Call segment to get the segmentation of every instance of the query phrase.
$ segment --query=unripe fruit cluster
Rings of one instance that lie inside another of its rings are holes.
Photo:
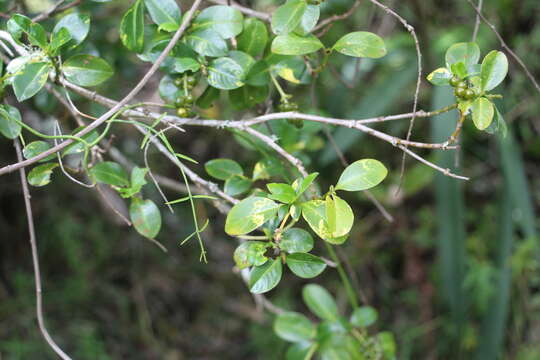
[[[177,115],[180,117],[190,117],[194,116],[192,109],[195,100],[191,92],[197,82],[197,80],[194,76],[190,75],[181,75],[174,79],[174,82],[177,87],[183,90],[184,95],[180,95],[175,101],[175,105],[177,109]]]
[[[469,100],[474,99],[477,95],[475,91],[471,88],[468,82],[459,78],[455,76],[451,78],[449,82],[452,87],[454,87],[454,93],[456,97],[462,100]]]
[[[288,101],[286,102],[281,102],[278,107],[279,111],[284,112],[294,111],[298,111],[299,107],[297,103]],[[292,125],[299,129],[303,127],[303,120],[301,119],[287,119],[287,122]]]

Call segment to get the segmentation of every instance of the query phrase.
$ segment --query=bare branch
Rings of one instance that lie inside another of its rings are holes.
[[[480,18],[479,14],[477,13],[473,32],[471,41],[474,42],[476,41],[477,36],[481,19]],[[481,11],[483,4],[483,0],[478,0],[478,9]]]
[[[216,4],[223,5],[227,5],[232,7],[249,16],[261,19],[262,20],[269,22],[271,21],[271,15],[267,13],[256,11],[250,8],[242,6],[237,3],[232,1],[222,0],[207,0],[210,2]]]

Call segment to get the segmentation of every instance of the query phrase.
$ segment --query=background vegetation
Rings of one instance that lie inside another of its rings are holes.
[[[508,359],[531,360],[540,358],[540,272],[537,217],[540,194],[540,96],[516,64],[510,60],[509,77],[497,91],[505,96],[498,104],[510,129],[506,139],[476,131],[470,123],[465,126],[460,153],[425,152],[435,162],[472,178],[467,182],[450,179],[408,158],[402,189],[398,192],[401,152],[387,144],[345,129],[329,129],[348,160],[373,157],[388,166],[390,177],[373,192],[395,219],[390,224],[364,196],[351,193],[346,197],[358,218],[350,238],[339,250],[347,254],[355,288],[379,313],[378,327],[395,333],[399,359]],[[38,236],[48,327],[62,347],[76,359],[282,359],[286,344],[271,331],[272,316],[258,308],[235,270],[232,255],[237,244],[223,232],[224,216],[208,203],[198,202],[198,216],[212,220],[204,235],[209,264],[200,263],[196,241],[180,247],[178,243],[193,231],[188,206],[176,206],[174,214],[163,211],[164,226],[159,239],[170,251],[166,255],[116,218],[96,191],[83,189],[59,175],[48,188],[31,189]],[[376,61],[334,56],[331,61],[332,70],[323,73],[312,95],[309,87],[289,87],[303,112],[316,107],[332,117],[361,118],[410,111],[416,76],[416,55],[410,35],[394,20],[365,0],[351,18],[335,23],[324,37],[330,44],[344,33],[363,28],[384,37],[389,55]],[[17,173],[0,177],[0,359],[55,359],[53,354],[43,342],[35,322],[33,277],[24,210]],[[413,25],[418,33],[425,72],[443,65],[444,51],[453,43],[471,40],[476,13],[467,1],[385,1]],[[132,87],[144,70],[136,56],[126,56],[118,35],[118,21],[130,3],[124,0],[105,3],[84,1],[78,9],[92,14],[91,44],[116,70],[114,79],[97,88],[99,92],[116,100]],[[483,13],[494,23],[510,47],[522,58],[536,78],[540,78],[540,3],[536,0],[495,0],[484,3]],[[251,168],[258,158],[222,130],[192,128],[171,138],[177,150],[203,162],[216,157],[232,158]],[[289,146],[304,150],[307,167],[319,171],[324,185],[333,184],[343,169],[338,156],[320,128],[316,137],[305,144],[301,138]],[[58,118],[67,129],[76,127],[62,106],[44,92],[21,107],[26,122],[45,127]],[[280,307],[309,314],[301,301],[301,290],[306,281],[290,275],[268,297]],[[451,113],[428,119],[417,119],[412,137],[419,140],[444,141],[454,127]],[[434,87],[424,80],[419,101],[420,109],[436,109],[453,102],[451,90]],[[139,162],[136,135],[128,126],[114,138],[114,145]],[[335,295],[340,306],[346,307],[346,296],[335,271],[327,271],[317,280]],[[1,1],[1,11],[8,14],[14,4],[26,11],[38,13],[52,4],[49,0],[19,2]],[[477,40],[483,52],[500,46],[493,32],[481,24]],[[326,0],[322,17],[346,11],[353,3],[348,0]],[[233,119],[235,112],[224,98],[207,116]],[[15,153],[9,140],[0,142],[0,165],[15,162]],[[156,173],[177,174],[157,153],[149,156]],[[157,75],[139,97],[143,100],[159,101]],[[408,122],[392,122],[379,127],[390,134],[404,136]],[[271,12],[281,1],[263,0],[242,2],[259,10]],[[86,112],[99,115],[104,109],[87,102]],[[159,201],[159,195],[148,189],[146,195]],[[202,164],[191,168],[204,175]],[[184,10],[191,2],[181,1]]]

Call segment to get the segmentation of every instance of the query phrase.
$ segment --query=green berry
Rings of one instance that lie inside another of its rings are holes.
[[[468,86],[467,82],[462,80],[457,83],[456,88],[462,88],[466,89]]]
[[[467,88],[457,87],[455,90],[455,95],[460,98],[465,99],[465,95],[468,89]]]
[[[197,83],[197,79],[193,76],[187,76],[186,79],[187,84],[191,86],[193,86]]]
[[[187,109],[182,107],[181,107],[177,109],[177,114],[178,116],[183,118],[188,117],[189,113]]]
[[[468,100],[474,99],[476,95],[475,91],[471,89],[466,89],[463,97]]]
[[[457,77],[455,76],[451,78],[449,82],[452,87],[457,87],[457,85],[462,81]]]
[[[187,94],[189,95],[184,96],[185,103],[188,104],[193,104],[194,102],[194,98],[192,94]]]
[[[183,85],[183,78],[181,77],[176,77],[174,80],[174,84],[178,87],[184,86]]]
[[[287,119],[287,122],[292,125],[299,129],[301,129],[302,128],[304,123],[303,119]]]

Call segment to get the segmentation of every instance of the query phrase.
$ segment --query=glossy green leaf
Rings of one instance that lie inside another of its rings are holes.
[[[310,174],[306,177],[302,179],[297,179],[292,185],[296,192],[298,197],[300,197],[309,187],[317,177],[320,174],[316,172],[317,173],[312,173]]]
[[[354,309],[350,319],[351,324],[357,327],[367,327],[371,325],[376,322],[378,316],[377,311],[373,308],[369,306],[364,306]]]
[[[214,159],[205,163],[205,169],[208,174],[214,178],[222,180],[226,180],[230,178],[235,175],[243,175],[243,171],[241,166],[235,161],[230,159]]]
[[[130,50],[139,53],[144,50],[144,3],[140,0],[136,0],[124,15],[120,24],[120,38],[123,44]]]
[[[227,39],[234,37],[241,33],[243,28],[243,17],[240,11],[230,6],[219,5],[217,6],[212,6],[205,9],[195,18],[192,24],[192,28],[195,30],[201,30],[210,29],[218,33],[222,38]]]
[[[456,43],[449,47],[445,55],[446,64],[449,69],[452,64],[459,62],[463,62],[467,68],[471,65],[477,64],[480,57],[480,50],[477,44],[472,42],[464,42],[460,43]]]
[[[52,67],[50,63],[46,62],[36,62],[34,63],[30,63],[23,67],[12,80],[12,86],[18,101],[21,102],[32,97],[43,87],[47,80]]]
[[[385,166],[380,161],[372,159],[362,159],[350,164],[342,173],[335,188],[336,190],[355,191],[367,190],[377,185],[384,180],[388,172]]]
[[[95,57],[91,55],[84,55],[82,54],[73,56],[63,63],[62,68],[61,68],[67,80],[81,86],[95,86],[105,81],[112,76],[114,72],[110,65],[104,60],[98,57]]]
[[[66,147],[62,153],[62,156],[80,153],[84,152],[84,145],[80,142],[74,142]],[[94,142],[99,136],[97,130],[93,130],[81,137],[84,140],[89,143]],[[72,135],[76,134],[85,128],[85,126],[81,126],[72,131]]]
[[[292,33],[284,35],[279,35],[273,40],[271,49],[273,53],[284,55],[304,55],[315,52],[324,47],[320,40],[316,37],[312,35],[302,36]]]
[[[306,231],[302,229],[298,228],[291,228],[283,231],[279,245],[280,249],[288,253],[307,253],[313,249],[314,243],[312,236]]]
[[[215,88],[225,90],[230,90],[238,88],[244,85],[243,81],[245,76],[244,69],[234,60],[228,57],[224,57],[213,60],[208,67],[208,83]]]
[[[21,126],[14,120],[22,121],[21,115],[18,109],[9,105],[5,104],[0,106],[0,133],[4,136],[10,139],[14,139],[18,137],[21,132]]]
[[[268,40],[268,32],[265,24],[261,21],[253,18],[249,18],[244,21],[243,31],[237,39],[237,49],[254,56],[262,55],[266,47]]]
[[[327,266],[325,262],[318,257],[314,255],[307,253],[299,253],[288,254],[286,258],[286,263],[290,270],[296,275],[302,278],[312,278],[317,276],[322,273]]]
[[[350,231],[354,222],[354,215],[350,207],[345,200],[342,199],[337,196],[327,196],[325,203],[326,209],[326,215],[328,230],[330,234],[330,238],[340,238],[348,234]],[[330,243],[332,241],[327,239]]]
[[[169,103],[174,103],[176,99],[180,96],[184,94],[184,90],[180,88],[174,83],[174,79],[169,75],[165,75],[161,80],[158,88],[160,96],[163,100]]]
[[[153,22],[163,29],[169,32],[175,31],[180,25],[181,19],[181,11],[177,4],[175,0],[144,0],[144,3],[148,11]]]
[[[129,213],[131,221],[138,233],[145,237],[152,239],[156,237],[160,230],[161,226],[161,215],[158,208],[154,202],[149,199],[145,200],[135,197],[133,197],[129,209]]]
[[[228,53],[228,48],[227,44],[220,34],[215,31],[211,29],[200,29],[202,30],[195,31],[187,35],[185,38],[186,43],[190,46],[199,54],[203,56],[208,56],[215,57],[224,56]]]
[[[473,121],[475,125],[479,130],[483,130],[489,127],[493,119],[494,113],[494,108],[492,102],[486,98],[480,97],[475,100],[472,104],[472,115]]]
[[[52,33],[53,39],[62,29],[66,29],[70,34],[75,46],[83,42],[89,33],[91,20],[89,16],[87,15],[76,13],[71,13],[61,18],[55,26]]]
[[[268,197],[271,199],[284,203],[288,204],[293,203],[296,199],[297,195],[295,191],[291,185],[279,183],[268,183],[267,187],[271,194]]]
[[[236,249],[233,256],[235,262],[239,269],[246,268],[252,266],[260,266],[267,262],[268,258],[264,255],[271,244],[270,242],[256,241],[246,241],[239,245]]]
[[[246,85],[236,89],[229,91],[229,98],[234,109],[239,110],[253,108],[254,106],[267,100],[269,93],[269,86],[256,86]]]
[[[294,342],[308,341],[314,338],[316,333],[316,328],[310,320],[302,314],[294,312],[286,312],[278,315],[276,318],[273,325],[274,331],[279,337],[287,341]]]
[[[34,157],[50,149],[51,147],[47,142],[38,140],[27,144],[23,149],[22,152],[25,159],[29,159]],[[55,158],[55,154],[51,154],[44,159],[40,160],[40,162],[49,161]]]
[[[482,62],[480,78],[481,78],[481,91],[487,91],[491,90],[497,86],[503,81],[507,74],[508,70],[508,62],[507,58],[505,54],[499,51],[493,50],[485,56]]]
[[[255,196],[243,200],[234,206],[228,214],[226,220],[225,229],[226,233],[233,236],[246,234],[254,230],[276,215],[276,214],[280,205],[269,199]]]
[[[495,105],[494,108],[495,112],[494,119],[491,123],[491,124],[484,130],[490,134],[494,134],[499,133],[500,135],[503,139],[507,136],[508,132],[508,129],[505,121],[503,117]]]
[[[66,28],[61,28],[60,30],[52,34],[49,48],[52,55],[56,55],[59,49],[70,42],[72,40],[72,36]]]
[[[129,188],[124,188],[118,189],[122,197],[129,198],[139,193],[144,185],[147,184],[145,177],[148,172],[148,168],[140,168],[136,166],[131,170],[130,183]]]
[[[316,315],[320,318],[324,320],[335,321],[338,317],[338,311],[337,306],[334,300],[328,291],[319,285],[313,284],[309,284],[304,287],[302,293],[303,299],[308,308]]]
[[[254,267],[250,274],[249,287],[251,293],[258,294],[267,292],[271,290],[276,286],[277,286],[282,276],[282,266],[281,259],[280,258],[276,259],[271,259],[267,261],[264,265]]]
[[[466,78],[468,75],[468,69],[466,64],[462,61],[458,61],[458,62],[451,64],[450,67],[453,74],[460,78]]]
[[[29,184],[33,186],[38,187],[44,186],[50,183],[53,170],[59,165],[56,163],[48,163],[46,164],[39,165],[35,167],[28,173],[27,178]]]
[[[16,41],[20,43],[21,35],[26,34],[29,42],[33,45],[41,48],[42,49],[46,49],[48,42],[46,33],[43,27],[38,23],[31,22],[33,21],[26,16],[19,14],[15,14],[8,20],[6,25],[8,31]]]
[[[347,34],[341,38],[334,44],[333,49],[345,55],[356,57],[379,58],[384,56],[387,52],[383,39],[373,33],[360,31],[362,32],[354,32]]]
[[[292,32],[300,23],[302,19],[303,15],[306,10],[307,6],[306,2],[302,0],[289,0],[283,5],[282,5],[276,9],[272,16],[271,23],[272,31],[276,34],[286,34]]]
[[[449,85],[449,81],[452,77],[452,73],[446,68],[440,68],[436,69],[427,76],[427,80],[430,82],[434,85],[438,86],[445,85]]]
[[[393,334],[389,332],[385,331],[378,334],[377,335],[377,340],[381,347],[384,355],[386,359],[395,359],[396,353],[396,348],[397,348],[395,340]]]
[[[299,25],[295,28],[294,32],[300,35],[304,36],[310,33],[316,25],[319,19],[320,15],[320,6],[316,5],[308,5],[302,17]]]
[[[98,182],[118,187],[129,186],[129,181],[128,176],[125,170],[118,163],[105,161],[98,163],[91,168],[90,167],[89,173],[92,178],[93,179]]]
[[[326,202],[322,200],[312,200],[301,204],[302,216],[306,221],[314,232],[321,238],[326,241],[333,244],[342,244],[346,239],[346,234],[337,236],[330,230],[327,215],[328,211],[327,210]],[[350,208],[342,199],[339,199],[337,205],[341,215],[343,213],[345,216],[340,219],[338,223],[334,224],[334,229],[340,233],[351,227],[354,220],[354,217]],[[334,215],[333,216],[334,221],[336,222],[336,207],[333,201],[330,203],[334,206],[329,213]]]
[[[289,346],[285,355],[285,360],[304,360],[309,359],[308,355],[313,353],[312,347],[316,347],[315,348],[319,345],[309,342],[298,342]]]
[[[231,196],[236,196],[244,193],[248,191],[252,184],[251,180],[243,176],[238,175],[234,175],[227,179],[225,183],[224,188],[225,193]]]

